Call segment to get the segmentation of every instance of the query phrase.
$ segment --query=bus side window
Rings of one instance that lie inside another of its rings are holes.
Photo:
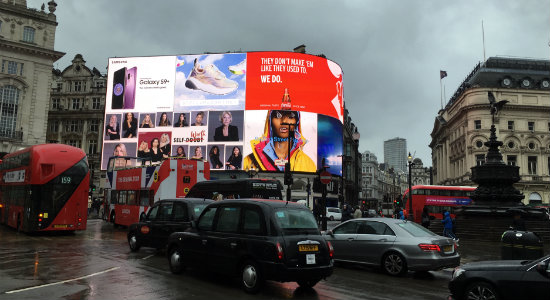
[[[125,205],[127,204],[127,191],[119,191],[118,204]]]
[[[140,198],[139,204],[142,206],[150,206],[149,199],[149,194],[147,190],[141,190],[139,194]]]
[[[137,202],[136,191],[127,191],[127,204],[130,205],[135,205],[139,204]]]

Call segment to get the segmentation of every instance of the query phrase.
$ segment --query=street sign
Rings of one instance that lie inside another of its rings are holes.
[[[330,173],[326,171],[322,171],[320,174],[320,179],[321,183],[326,184],[330,183],[332,178],[331,174]]]

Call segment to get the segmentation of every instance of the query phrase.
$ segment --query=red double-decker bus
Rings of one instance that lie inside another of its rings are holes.
[[[149,160],[133,157],[111,157],[108,162],[107,173],[107,185],[105,191],[105,213],[107,220],[116,225],[128,226],[139,221],[145,214],[150,206],[155,202],[162,199],[184,198],[195,183],[210,179],[210,170],[209,163],[201,160],[192,160],[172,157],[164,160],[157,164],[152,164]]]
[[[30,147],[4,156],[0,168],[0,222],[24,232],[51,231],[61,230],[65,231],[86,230],[87,209],[89,182],[89,169],[86,155],[81,149],[62,144],[44,144]]]
[[[454,208],[460,206],[470,205],[472,202],[471,196],[476,187],[466,186],[449,186],[427,185],[416,185],[412,187],[412,205],[414,218],[414,222],[421,223],[421,217],[424,207],[427,207],[430,215],[438,219],[443,219],[443,211],[447,211],[451,213],[451,217],[454,217]],[[408,200],[409,189],[407,189],[403,196],[404,204],[403,209],[408,210],[409,208]]]

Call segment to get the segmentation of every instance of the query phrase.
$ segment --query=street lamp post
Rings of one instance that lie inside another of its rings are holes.
[[[280,124],[283,126],[288,126],[288,133],[289,133],[287,141],[288,143],[287,161],[285,164],[284,184],[287,185],[287,202],[292,200],[291,199],[291,186],[293,182],[293,181],[290,162],[291,154],[291,143],[293,142],[294,136],[294,131],[292,127],[296,125],[297,124],[284,122]]]
[[[412,172],[411,168],[413,164],[412,162],[412,158],[413,159],[409,151],[408,156],[408,172],[409,170],[408,178],[409,188],[408,197],[409,209],[408,218],[410,221],[414,221],[413,217],[412,202],[412,175],[411,177]]]

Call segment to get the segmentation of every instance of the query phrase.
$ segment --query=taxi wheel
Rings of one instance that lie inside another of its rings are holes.
[[[241,283],[243,288],[246,292],[251,294],[258,293],[262,286],[263,282],[263,277],[260,270],[259,266],[254,260],[248,260],[243,263],[241,270]]]
[[[132,252],[136,252],[139,250],[141,246],[137,240],[137,237],[135,232],[131,232],[128,236],[128,241],[130,249]]]
[[[171,248],[168,253],[169,253],[168,257],[170,269],[173,274],[179,274],[183,272],[185,268],[183,264],[183,260],[182,253],[181,249],[179,247],[175,246],[175,247]]]
[[[389,275],[398,276],[404,275],[407,271],[407,264],[403,256],[395,252],[391,252],[386,254],[383,258],[382,262],[382,266],[385,272],[389,274]]]
[[[463,299],[469,299],[490,300],[499,300],[500,298],[497,293],[493,286],[485,282],[476,282],[471,284],[466,288]]]
[[[307,280],[301,280],[297,281],[298,285],[303,288],[311,288],[317,284],[320,280],[321,279],[309,279]]]

